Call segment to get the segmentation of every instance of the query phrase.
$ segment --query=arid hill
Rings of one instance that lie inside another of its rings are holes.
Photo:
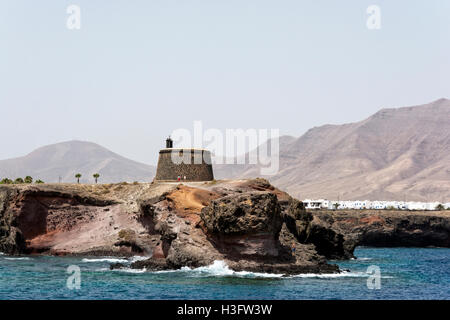
[[[92,174],[97,173],[101,173],[100,181],[104,183],[110,183],[126,181],[130,182],[137,181],[152,181],[156,170],[155,167],[130,160],[115,153],[95,143],[80,141],[69,141],[42,147],[23,157],[5,160],[0,161],[0,178],[6,177],[13,179],[29,175],[36,179],[40,179],[46,182],[58,182],[60,176],[63,182],[75,182],[74,174],[78,173],[82,174],[81,182],[93,182]]]
[[[311,129],[299,138],[280,137],[280,172],[274,176],[266,177],[274,185],[299,198],[322,198],[348,200],[358,199],[379,200],[393,200],[448,201],[450,197],[450,99],[441,99],[429,104],[411,107],[383,109],[363,121],[341,125],[325,125]],[[215,168],[216,178],[242,178],[260,176],[258,166],[242,165],[226,165]]]

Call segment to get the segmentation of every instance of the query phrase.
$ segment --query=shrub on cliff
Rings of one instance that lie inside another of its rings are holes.
[[[23,184],[24,182],[25,181],[21,178],[16,178],[14,182],[14,184]]]
[[[136,236],[136,232],[134,230],[128,229],[123,229],[119,231],[118,236],[120,239],[128,242],[135,241]]]
[[[1,180],[0,183],[1,184],[12,184],[13,182],[12,180],[8,178],[5,178]]]
[[[33,182],[33,178],[30,176],[26,176],[24,179],[19,177],[18,179],[17,177],[14,181],[8,178],[3,178],[1,181],[0,179],[0,184],[30,184]]]

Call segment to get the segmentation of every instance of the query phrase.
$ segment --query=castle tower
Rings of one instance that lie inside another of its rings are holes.
[[[166,148],[160,150],[156,175],[154,181],[210,181],[214,179],[210,152],[206,149],[192,148],[173,148],[173,142],[170,137],[166,139]]]

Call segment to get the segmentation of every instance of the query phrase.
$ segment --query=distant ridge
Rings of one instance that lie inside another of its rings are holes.
[[[280,172],[274,176],[267,177],[273,184],[300,198],[322,198],[348,200],[364,199],[371,200],[385,200],[450,201],[450,99],[440,99],[431,103],[419,106],[382,109],[370,117],[360,122],[338,125],[325,125],[311,129],[299,138],[280,137]],[[259,167],[248,165],[223,165],[214,169],[217,178],[239,178],[260,176]]]
[[[0,178],[7,177],[13,179],[29,175],[36,179],[40,179],[46,182],[58,182],[60,176],[63,182],[75,182],[74,174],[78,173],[82,174],[81,182],[86,183],[92,183],[94,180],[92,176],[95,173],[100,173],[100,177],[99,182],[102,183],[143,181],[150,182],[155,174],[155,167],[130,160],[115,153],[97,144],[91,142],[77,141],[69,141],[50,145],[39,148],[27,155],[22,157],[0,161]]]
[[[300,137],[284,136],[280,138],[280,169],[277,175],[267,177],[271,183],[298,198],[322,198],[348,200],[397,200],[450,202],[450,99],[440,99],[431,103],[419,106],[382,109],[368,118],[359,122],[340,125],[325,125],[313,128]],[[63,182],[75,182],[74,174],[79,172],[83,175],[81,182],[90,183],[94,181],[92,174],[98,172],[101,176],[99,182],[103,183],[127,181],[152,181],[155,173],[155,167],[127,159],[95,143],[79,141],[68,141],[40,148],[23,157],[0,161],[0,178],[7,177],[11,179],[28,175],[46,182],[58,182],[60,175]],[[261,176],[258,165],[214,165],[214,174],[217,179],[250,178]]]

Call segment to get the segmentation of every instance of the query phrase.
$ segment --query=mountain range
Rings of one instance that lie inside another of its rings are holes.
[[[370,200],[394,200],[441,201],[450,199],[450,99],[440,99],[429,104],[409,107],[383,109],[363,121],[340,125],[325,125],[308,130],[305,134],[297,138],[284,136],[279,139],[280,151],[280,170],[276,175],[267,177],[271,183],[298,198],[319,198],[349,200],[365,199]],[[236,177],[242,178],[258,176],[260,171],[258,165],[220,165],[215,171],[217,178]]]
[[[154,166],[149,165],[130,160],[115,153],[95,143],[82,141],[68,141],[42,147],[22,157],[0,161],[0,178],[7,177],[13,179],[29,175],[36,179],[40,179],[46,182],[57,182],[61,180],[63,182],[76,182],[75,175],[78,173],[83,174],[79,182],[88,183],[94,182],[92,175],[99,172],[100,176],[99,181],[107,183],[127,181],[131,182],[136,181],[151,181],[156,171]]]
[[[440,99],[428,104],[409,107],[382,109],[365,120],[353,123],[338,125],[325,125],[311,129],[299,137],[283,136],[279,138],[279,158],[280,168],[277,174],[265,177],[274,185],[301,199],[308,198],[320,198],[348,200],[362,199],[373,200],[450,201],[450,99]],[[58,182],[60,178],[64,182],[75,182],[74,174],[83,173],[82,182],[93,182],[92,174],[97,172],[101,174],[100,182],[141,181],[152,181],[156,167],[130,160],[91,142],[70,141],[42,147],[23,157],[0,161],[0,178],[6,177],[13,178],[29,175],[47,182]],[[249,178],[261,176],[259,165],[216,165],[214,168],[216,179]]]

